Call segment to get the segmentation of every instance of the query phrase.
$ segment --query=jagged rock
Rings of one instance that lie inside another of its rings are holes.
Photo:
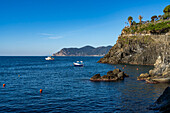
[[[170,87],[167,87],[163,93],[157,100],[154,104],[149,107],[148,109],[153,110],[159,110],[161,112],[165,113],[169,113],[170,111],[170,97],[169,99],[170,95]]]
[[[115,69],[111,72],[115,75],[116,75],[122,71],[119,69]]]
[[[170,83],[170,77],[166,77],[168,78],[153,78],[152,80],[159,83]]]
[[[146,80],[146,83],[170,83],[170,64],[164,63],[163,62],[161,57],[159,56],[154,65],[155,66],[154,69],[149,71],[149,74],[142,74],[136,79],[139,80]]]
[[[108,75],[100,76],[100,74],[97,74],[93,76],[90,80],[93,81],[113,81],[122,80],[126,77],[130,77],[128,75],[123,72],[122,73],[120,69],[115,69],[112,71],[108,71],[107,74]]]
[[[125,76],[124,77],[124,72],[121,72],[117,74],[117,77],[122,80],[123,80]]]
[[[91,79],[93,80],[94,79],[101,79],[101,78],[100,74],[98,74],[94,75]]]
[[[109,51],[105,56],[98,61],[98,63],[102,63],[117,64],[124,64],[124,63],[128,64],[132,64],[149,65],[153,65],[155,62],[158,56],[160,56],[164,46],[161,41],[160,43],[159,37],[160,39],[163,37],[158,35],[156,36],[119,36],[117,42]],[[157,37],[159,38],[157,39],[156,37]]]
[[[144,80],[149,79],[147,78],[151,76],[147,73],[143,74],[143,73],[136,79],[139,80]]]
[[[107,74],[107,76],[114,76],[115,74],[114,75],[113,71],[108,71]]]

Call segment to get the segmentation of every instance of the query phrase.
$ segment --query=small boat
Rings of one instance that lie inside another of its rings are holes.
[[[74,65],[75,66],[80,67],[84,66],[83,61],[78,61],[73,63]]]
[[[54,60],[54,57],[53,59],[50,55],[49,57],[45,58],[45,60]]]

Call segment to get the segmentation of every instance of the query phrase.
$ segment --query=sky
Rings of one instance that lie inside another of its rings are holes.
[[[170,4],[170,0],[130,0],[132,1],[126,0],[67,0],[0,0],[0,56],[44,56],[51,55],[56,52],[63,48],[77,47],[79,48],[88,45],[95,46],[93,47],[103,46],[114,45],[118,37],[121,33],[122,28],[127,25],[124,23],[129,21],[127,21],[128,16],[132,16],[135,21],[139,22],[138,16],[141,15],[143,16],[143,20],[150,20],[151,16],[156,15],[162,15],[165,7]]]

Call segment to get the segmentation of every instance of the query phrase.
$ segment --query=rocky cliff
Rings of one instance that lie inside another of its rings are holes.
[[[98,61],[98,63],[102,63],[117,64],[132,64],[149,65],[153,65],[158,57],[158,56],[162,56],[162,52],[164,51],[164,45],[163,43],[167,41],[164,41],[167,36],[168,38],[169,34],[167,32],[166,34],[158,35],[145,34],[135,35],[129,34],[131,35],[123,35],[119,36],[117,42],[109,51],[105,56]],[[167,48],[170,48],[169,44]]]
[[[132,64],[149,65],[153,65],[158,57],[158,56],[162,56],[162,53],[165,52],[165,47],[165,43],[170,43],[170,19],[161,19],[161,18],[156,21],[155,20],[142,22],[137,23],[135,22],[129,26],[125,26],[122,30],[121,34],[118,38],[117,42],[110,50],[105,56],[98,61],[100,63],[119,64],[127,63],[128,64]],[[170,48],[170,44],[166,44],[168,45],[166,48]],[[167,38],[168,36],[169,40],[167,42]]]
[[[167,87],[161,96],[157,99],[155,103],[148,108],[151,110],[159,110],[159,112],[164,113],[170,113],[170,97],[169,99],[170,95],[170,87]]]
[[[108,52],[112,46],[103,47],[105,46],[95,48],[91,46],[84,46],[86,47],[78,48],[64,48],[58,52],[53,54],[53,56],[104,56],[107,52],[108,54]]]

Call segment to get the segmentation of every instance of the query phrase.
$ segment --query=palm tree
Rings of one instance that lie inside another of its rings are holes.
[[[157,18],[157,16],[155,15],[151,17],[152,22],[154,22]]]
[[[169,15],[170,11],[170,5],[169,5],[165,7],[163,11],[166,15],[167,12]]]
[[[163,11],[164,13],[163,18],[165,19],[170,18],[170,5],[169,5],[165,7]]]
[[[129,16],[128,19],[128,20],[130,27],[133,19],[133,18],[134,17]]]
[[[140,24],[143,18],[140,14],[139,16]]]

